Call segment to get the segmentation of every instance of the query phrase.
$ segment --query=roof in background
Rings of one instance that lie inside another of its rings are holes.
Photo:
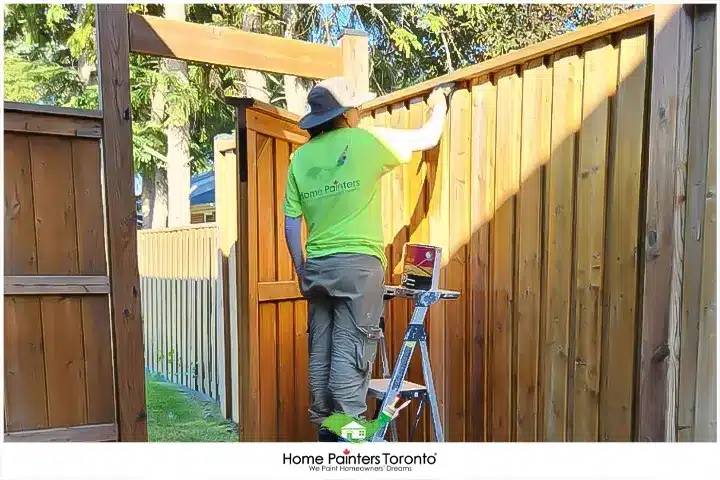
[[[215,199],[215,191],[214,170],[191,176],[190,197],[190,205],[196,205],[214,203]]]

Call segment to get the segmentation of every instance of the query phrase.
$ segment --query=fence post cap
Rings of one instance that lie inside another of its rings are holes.
[[[339,38],[341,39],[345,36],[359,36],[368,37],[369,35],[365,31],[353,29],[343,29],[342,33]]]

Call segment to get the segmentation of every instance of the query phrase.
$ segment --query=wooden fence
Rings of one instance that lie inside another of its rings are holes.
[[[145,365],[148,370],[162,375],[171,381],[205,394],[219,401],[225,389],[225,376],[226,365],[224,344],[225,334],[222,328],[218,329],[217,314],[218,279],[217,270],[217,227],[213,224],[201,224],[196,226],[170,229],[142,230],[138,232],[138,260],[141,284],[141,293],[145,346]]]
[[[5,204],[4,253],[4,421],[5,441],[136,441],[146,439],[144,386],[141,356],[140,316],[117,289],[136,289],[137,277],[134,263],[120,265],[128,242],[134,242],[134,224],[132,195],[124,196],[123,187],[132,185],[118,180],[120,173],[101,154],[102,112],[7,103],[4,107],[4,200]],[[130,229],[117,220],[118,215],[131,220]],[[103,177],[102,171],[116,183],[111,188]]]
[[[378,99],[364,110],[362,124],[418,128],[429,115],[425,100],[433,86],[449,80],[457,82],[440,145],[382,179],[383,221],[389,264],[386,282],[398,284],[403,243],[428,242],[444,248],[441,287],[462,291],[461,299],[431,307],[427,323],[431,358],[443,424],[448,441],[617,441],[715,438],[715,394],[714,141],[714,65],[715,7],[661,6],[636,10],[609,20]],[[221,233],[228,230],[227,244],[237,246],[237,258],[229,264],[237,278],[237,355],[240,437],[245,441],[314,440],[307,418],[307,305],[300,295],[282,236],[284,182],[291,152],[307,139],[294,115],[250,100],[233,101],[237,108],[237,143],[223,148],[225,161],[215,164],[219,178],[229,179],[217,199]],[[385,314],[391,359],[397,356],[410,313],[409,303],[394,299]],[[407,439],[410,426],[408,408],[399,418],[400,439]],[[420,423],[420,441],[432,438],[428,413]],[[417,358],[410,366],[409,380],[423,382]]]

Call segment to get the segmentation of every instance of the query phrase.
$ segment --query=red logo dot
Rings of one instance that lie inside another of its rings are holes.
[[[350,450],[348,449],[346,449],[342,452],[346,455],[350,454]]]
[[[334,183],[336,185],[340,182],[337,180],[335,180]]]

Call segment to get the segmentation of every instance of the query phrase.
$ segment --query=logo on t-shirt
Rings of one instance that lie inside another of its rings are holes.
[[[327,180],[333,177],[339,168],[347,163],[347,151],[349,146],[350,145],[346,144],[344,149],[334,166],[328,168],[316,166],[309,168],[306,175],[314,180]]]
[[[316,189],[308,192],[301,192],[300,194],[303,199],[307,200],[320,198],[328,196],[340,194],[352,191],[358,189],[360,186],[360,180],[344,181],[337,180],[337,179],[321,188]]]

